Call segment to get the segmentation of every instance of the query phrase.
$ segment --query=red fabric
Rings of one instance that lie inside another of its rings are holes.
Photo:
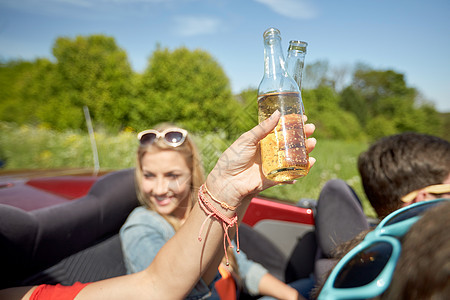
[[[60,284],[54,285],[46,285],[48,284],[39,285],[33,292],[29,300],[73,300],[83,288],[90,283],[83,283],[77,282],[71,286],[64,286]]]
[[[237,299],[236,294],[237,289],[236,288],[236,284],[234,279],[232,275],[228,269],[221,264],[220,264],[218,270],[219,268],[219,271],[222,276],[222,278],[218,280],[215,284],[215,287],[219,295],[221,300],[235,300]]]

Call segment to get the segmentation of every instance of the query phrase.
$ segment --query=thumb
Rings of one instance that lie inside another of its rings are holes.
[[[252,135],[256,144],[272,131],[276,126],[280,118],[281,113],[277,110],[276,110],[270,117],[260,123],[250,130],[250,132]]]

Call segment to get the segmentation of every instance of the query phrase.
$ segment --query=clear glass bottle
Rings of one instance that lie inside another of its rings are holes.
[[[302,84],[302,78],[304,66],[305,56],[307,52],[307,48],[308,44],[307,42],[295,40],[291,40],[289,44],[288,52],[286,60],[287,70],[289,74],[296,82],[299,87],[300,92],[302,88],[301,82]]]
[[[281,114],[279,122],[274,130],[261,141],[262,168],[266,177],[272,180],[281,182],[295,179],[306,175],[309,170],[309,157],[306,149],[301,94],[297,84],[288,73],[285,67],[285,62],[282,49],[280,30],[273,28],[269,28],[263,33],[264,41],[264,58],[265,72],[258,89],[258,109],[259,123],[270,117],[273,112],[279,110]]]
[[[292,40],[289,42],[288,53],[286,59],[286,68],[288,73],[296,82],[299,88],[300,94],[302,89],[302,78],[304,66],[305,56],[307,52],[307,42],[296,40]],[[305,113],[304,105],[302,101],[301,105],[303,114]]]

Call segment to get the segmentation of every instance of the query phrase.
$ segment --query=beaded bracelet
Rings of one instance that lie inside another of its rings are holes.
[[[209,195],[212,200],[221,205],[221,207],[228,210],[235,211],[237,208],[237,206],[232,206],[228,204],[225,202],[217,200],[210,192],[207,187],[205,182],[202,186],[203,186],[205,192]]]
[[[237,247],[236,251],[239,253],[240,252],[239,245],[238,227],[237,223],[238,219],[237,214],[230,218],[224,215],[215,208],[209,200],[205,197],[206,191],[205,189],[206,187],[204,183],[199,189],[198,196],[198,200],[199,204],[202,209],[207,215],[207,217],[203,223],[200,229],[198,239],[201,243],[202,239],[201,236],[204,227],[208,219],[212,217],[216,218],[218,221],[222,222],[222,226],[224,230],[224,239],[223,241],[226,260],[226,265],[229,266],[229,262],[227,253],[226,248],[226,244],[227,240],[230,248],[233,248],[233,245],[231,244],[231,240],[228,233],[228,229],[236,225],[236,237]]]

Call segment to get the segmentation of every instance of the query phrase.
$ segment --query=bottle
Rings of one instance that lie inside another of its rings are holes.
[[[303,73],[305,56],[307,52],[307,42],[295,40],[291,40],[289,44],[287,57],[286,60],[286,66],[288,74],[295,80],[298,86],[301,94],[302,86],[302,77]],[[301,105],[302,107],[302,113],[305,114],[304,106],[302,101]]]
[[[303,73],[305,56],[307,52],[307,48],[308,44],[307,42],[295,40],[291,40],[289,44],[288,52],[286,60],[287,70],[289,74],[296,82],[299,87],[300,93],[302,89],[301,82],[302,84],[302,77]]]
[[[301,95],[299,88],[297,84],[288,73],[285,67],[285,62],[281,45],[281,39],[280,30],[273,28],[269,28],[263,33],[264,41],[264,60],[265,72],[258,89],[258,111],[259,123],[270,117],[278,109],[282,115],[275,129],[264,138],[261,142],[262,168],[264,174],[267,178],[278,182],[289,181],[306,175],[309,170],[309,159],[305,143],[305,137]]]

